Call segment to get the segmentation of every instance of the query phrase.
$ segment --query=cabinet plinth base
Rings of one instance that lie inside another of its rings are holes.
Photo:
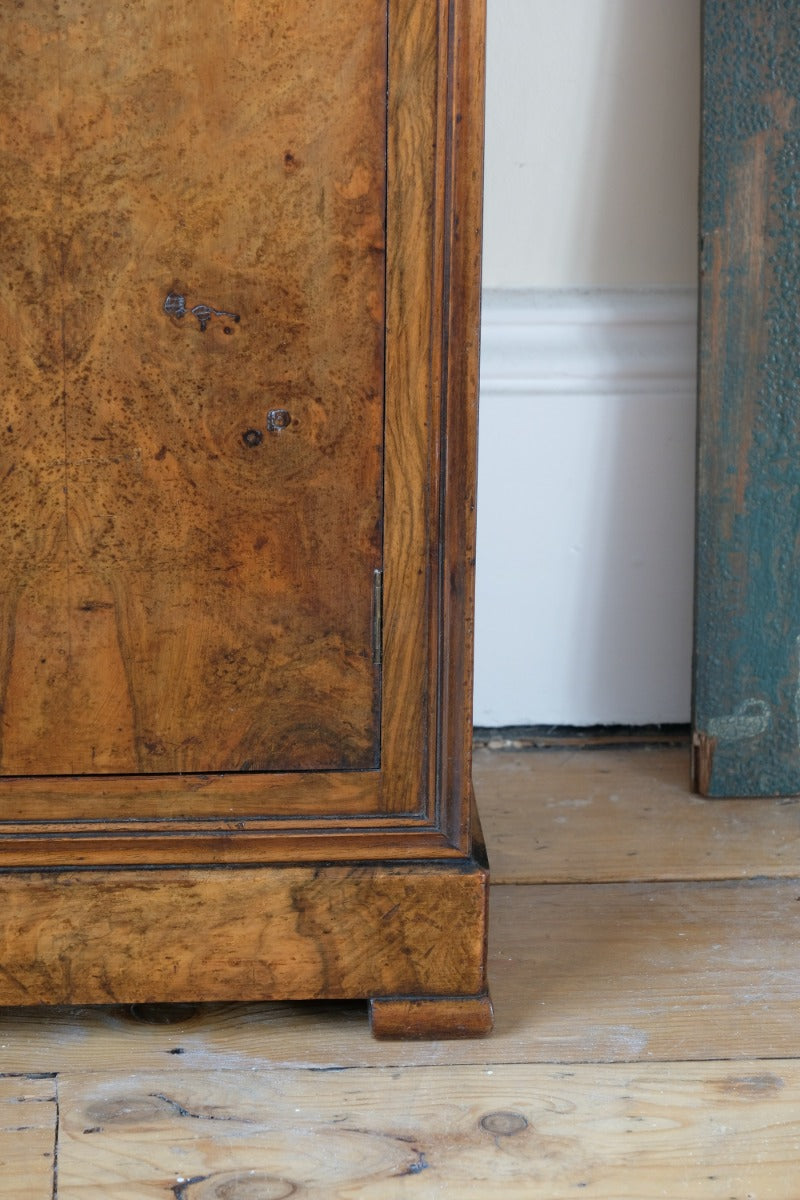
[[[65,1004],[138,1004],[392,997],[477,996],[485,992],[485,953],[488,876],[484,866],[470,859],[449,861],[277,867],[71,870],[58,872],[0,871],[0,1005]],[[376,1024],[387,1027],[397,1020],[388,1015]],[[409,1026],[425,1024],[422,1016],[408,1019]]]
[[[493,1026],[493,1012],[492,1003],[488,993],[471,996],[380,997],[370,1000],[370,1018],[373,1035],[379,1039],[432,1040],[481,1037],[490,1033]]]

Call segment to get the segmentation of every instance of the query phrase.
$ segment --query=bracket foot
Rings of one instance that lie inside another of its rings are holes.
[[[472,996],[395,996],[370,999],[370,1019],[373,1035],[379,1039],[433,1040],[483,1037],[491,1031],[493,1024],[492,1003],[488,992]]]

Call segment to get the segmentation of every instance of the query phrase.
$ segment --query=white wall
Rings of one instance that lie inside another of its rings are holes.
[[[486,173],[484,279],[486,288],[566,288],[686,285],[695,284],[697,163],[699,138],[700,26],[699,0],[488,0]]]
[[[691,651],[695,281],[699,120],[699,0],[489,0],[482,406],[481,415],[475,720],[478,725],[688,721]]]

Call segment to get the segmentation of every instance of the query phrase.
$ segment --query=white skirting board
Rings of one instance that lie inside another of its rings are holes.
[[[689,721],[693,583],[696,337],[696,293],[692,288],[655,290],[484,293],[479,456],[475,719],[476,726],[634,724]]]

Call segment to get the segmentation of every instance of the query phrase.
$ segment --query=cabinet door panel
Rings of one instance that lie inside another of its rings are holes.
[[[28,0],[24,7],[0,6],[0,216],[0,330],[3,409],[0,461],[6,517],[0,537],[2,754],[0,770],[5,775],[365,768],[378,763],[379,672],[373,663],[373,575],[381,565],[383,408],[386,17],[384,0],[193,0],[131,0]]]

